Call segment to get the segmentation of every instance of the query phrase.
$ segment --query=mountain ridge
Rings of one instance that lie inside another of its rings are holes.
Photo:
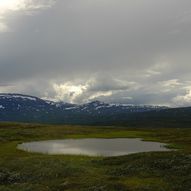
[[[75,104],[63,102],[57,102],[46,100],[33,96],[21,94],[16,94],[10,93],[6,94],[0,94],[0,121],[30,122],[47,123],[70,124],[109,124],[126,123],[134,121],[134,122],[154,120],[164,120],[168,119],[173,120],[177,118],[188,120],[191,115],[191,107],[183,108],[171,108],[164,106],[142,105],[118,104],[114,104],[102,102],[97,100],[83,104]]]

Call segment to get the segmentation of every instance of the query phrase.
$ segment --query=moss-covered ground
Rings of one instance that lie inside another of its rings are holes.
[[[191,128],[150,128],[142,127],[138,128],[128,127],[109,127],[73,126],[67,125],[63,126],[30,124],[4,123],[0,123],[0,191],[191,191]],[[167,143],[169,147],[177,150],[166,152],[156,152],[142,153],[116,157],[110,157],[106,158],[102,157],[75,156],[59,155],[46,155],[33,153],[29,153],[22,151],[16,149],[17,145],[22,142],[55,139],[78,138],[92,138],[90,137],[101,138],[116,138],[120,137],[135,138],[139,137],[145,140],[157,141]]]

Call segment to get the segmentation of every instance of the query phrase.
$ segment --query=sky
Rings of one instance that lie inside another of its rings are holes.
[[[156,0],[0,0],[0,93],[19,93],[37,96],[41,98],[80,104],[94,100],[98,100],[113,103],[140,104],[165,105],[174,107],[187,106],[191,106],[191,0]]]

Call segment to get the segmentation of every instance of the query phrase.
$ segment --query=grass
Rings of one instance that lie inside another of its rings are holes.
[[[150,128],[116,127],[111,127],[71,126],[59,126],[32,124],[0,123],[0,191],[78,191],[191,191],[191,129],[187,128]],[[115,138],[122,137],[135,138],[139,137],[145,140],[157,141],[167,143],[170,148],[176,148],[176,151],[168,152],[156,152],[142,153],[124,156],[103,158],[103,157],[74,156],[68,155],[46,155],[34,153],[29,153],[15,149],[17,145],[22,142],[54,139],[77,138],[93,138]]]

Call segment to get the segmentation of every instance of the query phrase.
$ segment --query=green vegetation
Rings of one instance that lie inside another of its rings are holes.
[[[191,128],[157,128],[119,127],[106,127],[76,126],[57,126],[33,124],[0,123],[0,191],[91,191],[187,191],[191,190]],[[134,138],[139,137],[147,140],[158,141],[168,143],[170,148],[176,148],[176,151],[166,152],[158,152],[142,153],[125,156],[104,158],[100,157],[75,156],[59,155],[48,155],[29,153],[22,151],[16,149],[17,144],[23,142],[41,140],[71,138],[86,138],[89,137],[109,138],[126,137]]]

